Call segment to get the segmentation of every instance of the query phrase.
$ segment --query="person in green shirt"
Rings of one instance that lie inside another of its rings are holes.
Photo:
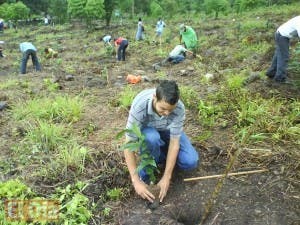
[[[193,28],[189,26],[187,26],[183,24],[181,24],[180,27],[180,44],[183,43],[184,43],[187,49],[190,50],[195,50],[195,49],[197,45],[197,35]]]

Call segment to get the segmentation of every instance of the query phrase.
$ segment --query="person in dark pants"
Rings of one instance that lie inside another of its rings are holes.
[[[276,82],[281,83],[288,83],[287,78],[287,68],[289,57],[289,48],[290,40],[291,38],[300,37],[300,16],[296,16],[280,26],[277,30],[275,34],[275,40],[276,48],[272,61],[272,63],[269,69],[267,70],[266,75],[268,77]]]
[[[128,46],[128,40],[122,37],[119,37],[114,39],[114,43],[116,48],[116,54],[117,52],[116,58],[117,56],[118,61],[125,61],[126,49]]]
[[[38,72],[39,70],[40,72],[41,68],[37,55],[37,50],[35,46],[32,43],[28,42],[24,42],[20,44],[20,49],[23,55],[22,56],[20,72],[21,74],[25,74],[26,72],[27,62],[29,58],[29,56],[31,56],[32,62]]]

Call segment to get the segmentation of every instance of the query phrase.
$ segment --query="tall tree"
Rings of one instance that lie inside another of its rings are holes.
[[[109,26],[112,15],[113,10],[114,10],[117,5],[117,0],[104,0],[105,17],[106,22],[106,26]]]
[[[18,20],[23,20],[28,18],[30,10],[27,6],[20,1],[20,2],[8,4],[9,3],[5,3],[1,5],[0,6],[0,13],[2,18],[9,21],[9,20],[14,21],[15,25],[16,24]]]
[[[85,17],[85,10],[84,10],[87,0],[68,0],[68,14],[69,14],[71,18],[75,18],[84,19]]]
[[[103,0],[87,0],[86,6],[85,7],[85,11],[87,23],[89,25],[91,25],[91,22],[93,19],[97,19],[101,18],[104,13]]]
[[[47,12],[49,5],[50,1],[48,0],[22,0],[23,4],[24,3],[29,9],[30,7],[31,13],[37,14],[40,14],[42,12]]]
[[[51,16],[55,18],[56,23],[60,23],[60,24],[65,22],[67,18],[67,7],[68,5],[67,0],[51,0],[50,3],[48,11]]]
[[[215,19],[217,19],[219,14],[219,12],[226,12],[228,10],[229,6],[229,2],[226,0],[205,0],[204,3],[205,8],[207,13],[215,12]]]

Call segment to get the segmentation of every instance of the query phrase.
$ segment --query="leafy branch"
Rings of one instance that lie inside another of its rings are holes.
[[[155,160],[147,147],[145,139],[145,135],[141,132],[140,128],[135,122],[132,127],[132,128],[123,130],[119,133],[117,135],[118,140],[121,137],[126,133],[136,136],[137,138],[136,140],[130,141],[124,144],[120,147],[120,150],[129,150],[129,151],[137,153],[138,156],[139,154],[139,164],[136,171],[140,172],[141,170],[145,170],[145,172],[149,175],[151,183],[155,183],[156,179],[155,174],[158,171],[157,166]]]

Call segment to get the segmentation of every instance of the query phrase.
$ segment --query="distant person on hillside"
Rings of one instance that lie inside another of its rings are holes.
[[[0,33],[3,33],[4,29],[4,22],[1,18],[0,20]]]
[[[112,39],[113,38],[109,35],[104,35],[102,38],[102,40],[106,46],[107,45],[112,46],[110,42]]]
[[[118,61],[125,61],[126,51],[126,47],[127,49],[129,42],[128,44],[128,40],[122,37],[118,37],[120,38],[115,38],[114,40],[114,44],[116,48],[116,53],[117,53],[116,57]]]
[[[143,23],[141,18],[139,18],[138,23],[136,35],[136,40],[143,40],[144,38],[144,31],[145,31]]]
[[[157,185],[160,187],[159,200],[162,202],[168,191],[175,166],[182,170],[190,170],[194,169],[198,166],[199,158],[198,153],[192,145],[189,139],[183,130],[185,115],[185,109],[184,105],[180,99],[180,94],[178,86],[175,81],[164,80],[160,82],[158,86],[154,89],[148,89],[141,92],[135,97],[132,103],[127,121],[126,129],[132,129],[135,123],[140,129],[145,138],[147,149],[154,159],[156,164],[164,164],[165,168],[162,176]],[[139,156],[128,149],[124,150],[125,159],[131,179],[133,185],[136,192],[140,197],[153,203],[154,195],[146,188],[150,182],[150,177],[146,167],[138,171],[138,166],[144,163],[138,160]],[[126,133],[126,142],[136,141],[137,137],[130,133]]]
[[[1,45],[0,48],[0,58],[6,57],[3,55],[3,49]]]
[[[178,45],[170,52],[168,57],[162,61],[158,63],[156,63],[152,65],[155,70],[162,66],[166,65],[168,63],[176,64],[182,62],[186,57],[186,53],[188,53],[194,55],[194,53],[193,52],[186,49],[184,44],[180,45]]]
[[[160,17],[158,21],[157,20],[156,29],[156,39],[158,38],[159,40],[160,45],[161,43],[161,38],[164,28],[166,25],[162,19]]]
[[[180,44],[183,43],[184,43],[187,49],[190,50],[195,50],[195,49],[197,46],[197,37],[196,33],[192,27],[181,24],[180,27]]]
[[[32,62],[35,67],[36,70],[39,71],[41,70],[41,68],[37,55],[37,50],[35,46],[32,43],[28,42],[24,42],[20,44],[20,49],[22,53],[21,67],[20,70],[21,74],[25,74],[26,72],[27,62],[30,56],[31,56]]]
[[[53,50],[52,48],[48,48],[48,47],[44,49],[45,56],[47,59],[52,58],[56,58],[58,56],[58,52]]]
[[[276,47],[275,51],[270,68],[267,70],[266,75],[268,78],[272,79],[276,82],[281,83],[290,83],[287,79],[287,69],[289,58],[289,49],[290,39],[293,38],[300,38],[300,16],[296,16],[280,26],[279,27],[275,33],[275,47]]]
[[[45,26],[49,25],[49,20],[45,15],[44,20],[44,25],[47,25]]]

